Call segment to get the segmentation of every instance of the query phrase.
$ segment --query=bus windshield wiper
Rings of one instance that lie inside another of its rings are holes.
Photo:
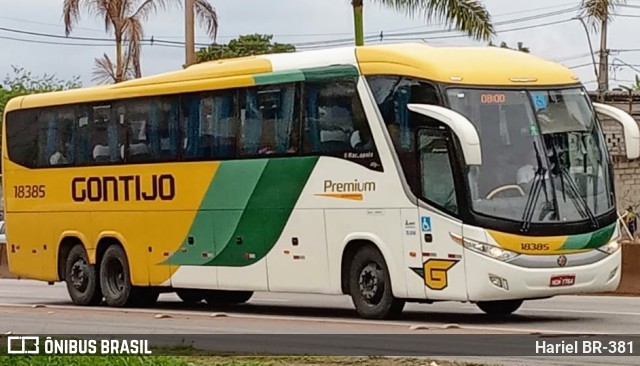
[[[547,173],[547,169],[543,166],[542,159],[537,146],[534,141],[534,148],[536,156],[536,160],[538,166],[535,173],[533,182],[530,193],[527,199],[522,219],[523,223],[520,231],[528,231],[532,220],[541,190],[544,190],[545,200],[545,207],[549,207],[551,204],[548,197],[545,177]],[[557,212],[557,205],[552,206],[551,210]]]
[[[570,197],[572,201],[581,215],[588,217],[592,223],[594,228],[598,226],[597,221],[592,211],[582,196],[580,195],[579,190],[570,175],[566,167],[560,167],[560,171],[565,180],[567,181],[570,192]]]
[[[569,189],[569,195],[571,200],[579,214],[584,217],[588,217],[592,223],[593,227],[597,227],[598,225],[595,217],[584,198],[580,195],[579,190],[570,175],[567,169],[560,161],[557,151],[555,140],[552,144],[552,149],[554,156],[555,163],[560,173],[561,187],[563,198],[566,202],[565,184],[565,180]]]

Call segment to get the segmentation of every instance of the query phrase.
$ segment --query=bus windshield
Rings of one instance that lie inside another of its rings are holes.
[[[605,144],[585,92],[580,88],[544,90],[486,90],[457,88],[448,90],[447,95],[451,108],[467,117],[476,127],[481,140],[483,160],[482,166],[467,167],[473,210],[477,213],[494,217],[521,220],[525,226],[531,223],[576,222],[595,219],[613,208],[614,202]]]

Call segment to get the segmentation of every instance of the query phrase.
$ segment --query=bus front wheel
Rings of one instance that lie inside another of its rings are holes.
[[[519,309],[523,302],[523,300],[502,300],[500,301],[494,301],[478,302],[477,305],[480,309],[488,315],[495,316],[507,316]]]
[[[392,291],[390,278],[387,266],[381,253],[373,247],[368,246],[359,250],[354,257],[351,264],[349,274],[349,292],[357,312],[361,317],[371,319],[386,319],[398,317],[401,313],[405,305],[405,301],[394,297]]]
[[[85,250],[82,245],[75,245],[69,253],[66,259],[64,276],[68,292],[74,304],[84,306],[90,306],[99,305],[102,301],[103,296],[100,287],[100,283],[97,269],[95,265],[90,264]]]

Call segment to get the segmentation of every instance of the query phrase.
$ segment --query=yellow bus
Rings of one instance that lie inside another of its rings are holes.
[[[620,280],[620,252],[612,168],[596,112],[612,117],[624,126],[627,156],[636,159],[640,153],[640,133],[634,119],[619,109],[591,102],[578,78],[568,68],[524,53],[492,47],[435,47],[419,44],[390,44],[259,56],[202,63],[182,70],[111,85],[19,97],[8,102],[3,127],[3,179],[10,271],[20,277],[52,282],[65,280],[70,297],[76,305],[151,306],[162,292],[175,292],[186,302],[243,303],[257,291],[350,295],[360,317],[387,318],[398,316],[407,302],[461,301],[475,303],[488,314],[507,315],[517,310],[524,300],[616,289]]]

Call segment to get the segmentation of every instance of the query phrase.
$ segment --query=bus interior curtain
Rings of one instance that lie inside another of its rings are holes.
[[[290,146],[291,134],[293,126],[294,116],[295,94],[295,89],[292,85],[281,89],[280,100],[275,126],[275,132],[277,144],[277,153],[286,153]]]
[[[232,130],[233,128],[231,111],[232,113],[233,96],[218,96],[213,98],[213,126],[214,142],[212,145],[212,152],[213,156],[229,156],[233,154],[233,146],[231,145],[233,136]]]
[[[75,144],[77,149],[77,156],[75,161],[80,164],[83,164],[91,160],[92,154],[92,150],[91,137],[89,133],[89,129],[88,122],[90,118],[90,114],[85,110],[78,118],[76,127],[76,132],[77,140]]]
[[[249,89],[251,90],[247,90],[246,99],[246,107],[245,122],[243,125],[243,133],[242,133],[244,142],[243,151],[249,155],[257,153],[262,133],[261,115],[258,104],[257,91]]]
[[[398,122],[400,131],[401,148],[404,150],[408,150],[411,149],[411,130],[409,124],[409,111],[407,106],[410,100],[411,96],[410,87],[406,85],[399,88],[398,89],[396,97],[396,121]]]
[[[221,141],[221,125],[223,122],[224,115],[222,109],[224,102],[219,96],[217,97],[212,97],[211,100],[212,107],[211,116],[211,122],[212,124],[211,129],[212,137],[212,141],[210,145],[210,149],[209,156],[218,156],[221,149],[220,147]]]
[[[317,87],[308,84],[306,90],[307,109],[305,125],[305,136],[311,143],[313,151],[320,151],[321,148],[320,144],[318,106],[318,99],[319,93]]]
[[[171,104],[171,108],[169,116],[169,128],[168,132],[169,136],[169,143],[168,145],[171,158],[177,156],[177,149],[180,144],[179,140],[180,136],[179,130],[180,126],[180,102],[179,98],[173,98]]]
[[[109,148],[109,162],[117,162],[119,155],[118,137],[116,121],[117,114],[113,113],[111,120],[107,122],[107,133]]]
[[[78,138],[78,133],[77,128],[73,121],[69,121],[70,125],[67,125],[70,127],[68,127],[71,133],[69,144],[67,151],[68,158],[68,162],[72,164],[77,160],[75,160],[76,150],[76,145]]]
[[[199,133],[200,111],[200,98],[193,98],[189,100],[188,105],[189,110],[187,126],[187,143],[186,152],[188,157],[196,157],[199,150]]]
[[[58,144],[57,143],[58,132],[56,118],[53,114],[48,118],[47,137],[47,142],[46,161],[48,162],[49,158],[57,151]]]
[[[150,126],[149,127],[149,131],[147,131],[147,138],[149,139],[148,143],[151,155],[154,157],[156,157],[160,155],[161,146],[159,128],[160,110],[159,101],[155,103],[151,103],[151,107],[149,115]]]

